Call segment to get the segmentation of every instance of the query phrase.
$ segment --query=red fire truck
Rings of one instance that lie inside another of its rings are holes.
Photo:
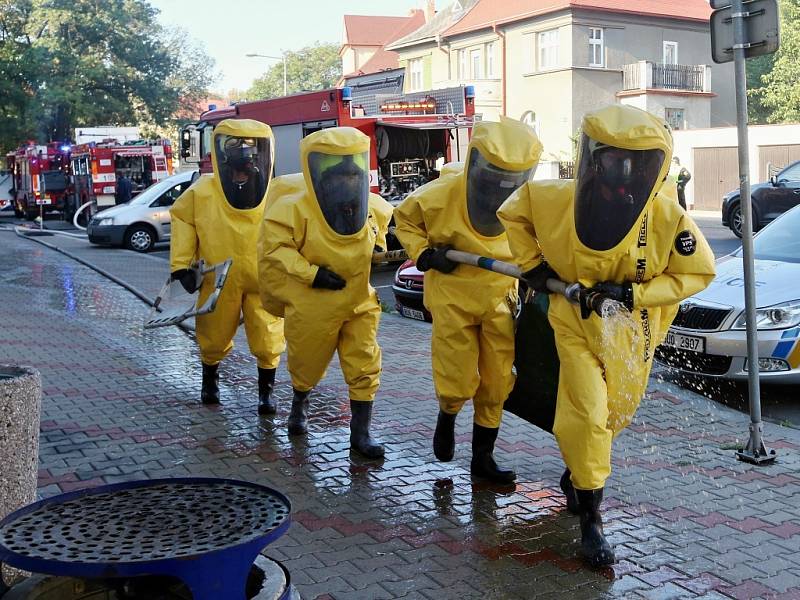
[[[7,164],[12,174],[12,194],[15,215],[32,220],[42,212],[54,210],[62,211],[66,209],[70,192],[70,146],[57,142],[52,142],[45,145],[37,145],[32,140],[7,155]]]
[[[91,202],[90,214],[86,217],[115,204],[116,177],[119,172],[131,179],[134,196],[153,183],[160,181],[172,174],[172,150],[169,140],[127,142],[122,144],[115,140],[108,139],[103,141],[77,145],[72,148],[71,161],[74,191],[74,203],[73,212],[86,203]]]
[[[439,170],[446,161],[462,160],[476,116],[474,112],[474,89],[471,85],[402,95],[355,93],[348,87],[300,94],[267,100],[241,103],[225,108],[210,110],[202,114],[200,122],[184,127],[181,133],[181,155],[186,163],[199,164],[201,172],[210,172],[211,131],[216,124],[227,118],[247,118],[261,121],[271,126],[276,140],[275,175],[301,172],[298,144],[302,138],[321,129],[338,126],[351,126],[359,129],[371,138],[370,175],[371,189],[395,205],[417,187],[438,176]]]

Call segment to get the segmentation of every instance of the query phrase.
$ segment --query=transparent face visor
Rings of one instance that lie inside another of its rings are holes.
[[[466,192],[468,213],[472,227],[482,235],[492,237],[499,235],[505,230],[497,217],[496,212],[502,204],[511,194],[528,181],[534,172],[534,168],[521,171],[512,171],[500,168],[487,161],[477,148],[473,148],[470,153],[467,169],[467,187]]]
[[[270,142],[269,138],[250,138],[222,135],[215,137],[215,149],[218,174],[226,199],[231,206],[238,209],[249,209],[258,206],[263,200],[272,173]]]
[[[349,155],[334,155],[318,152],[310,152],[308,158],[309,172],[317,201],[328,224],[336,233],[343,235],[351,235],[359,232],[365,226],[368,214],[369,184],[368,153]]]
[[[642,150],[622,149],[597,142],[584,134],[582,138],[576,182],[575,217],[576,232],[581,242],[589,248],[596,250],[608,250],[619,244],[634,227],[638,227],[639,218],[653,192],[665,158],[664,152],[658,149]]]

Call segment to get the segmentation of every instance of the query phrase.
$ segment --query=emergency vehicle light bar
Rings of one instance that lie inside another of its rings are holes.
[[[406,112],[414,110],[426,112],[435,112],[437,107],[436,100],[429,96],[420,101],[401,101],[389,102],[381,104],[380,107],[381,112]]]

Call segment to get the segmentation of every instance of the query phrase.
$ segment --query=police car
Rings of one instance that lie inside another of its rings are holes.
[[[665,341],[656,352],[656,360],[672,368],[688,373],[737,380],[747,380],[748,372],[744,304],[743,254],[741,249],[717,261],[717,274],[708,288],[682,302]],[[779,217],[756,236],[754,242],[759,364],[761,382],[784,383],[800,383],[800,205]]]

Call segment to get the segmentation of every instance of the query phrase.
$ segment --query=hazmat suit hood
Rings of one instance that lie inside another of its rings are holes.
[[[213,131],[211,156],[214,173],[222,194],[230,206],[239,210],[248,210],[260,206],[264,199],[271,176],[274,152],[274,138],[270,127],[258,121],[246,119],[226,119],[219,123]]]
[[[482,236],[493,237],[503,234],[503,228],[496,214],[497,209],[511,194],[531,178],[542,152],[542,146],[535,133],[529,126],[513,119],[502,117],[500,122],[481,122],[475,125],[468,149],[464,178],[468,216],[473,229]]]
[[[303,139],[300,145],[301,161],[307,187],[329,228],[338,235],[349,236],[359,233],[366,225],[369,208],[369,138],[357,129],[349,127],[338,127],[318,131]]]
[[[576,174],[574,215],[575,231],[581,244],[593,251],[607,251],[619,246],[637,234],[640,218],[648,209],[663,184],[669,169],[672,153],[672,137],[666,122],[647,112],[629,106],[613,105],[585,115],[583,120]]]

